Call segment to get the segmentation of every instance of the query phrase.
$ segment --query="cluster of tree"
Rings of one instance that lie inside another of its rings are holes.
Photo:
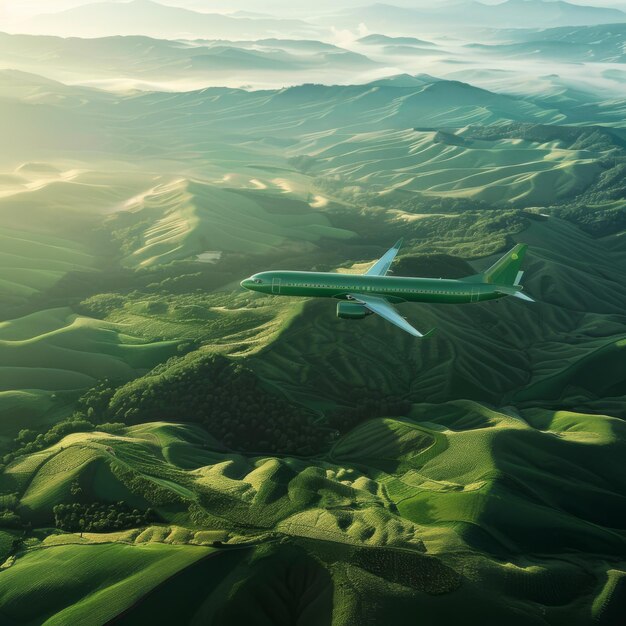
[[[118,379],[112,379],[106,378],[99,381],[91,388],[86,391],[79,399],[77,403],[78,408],[81,412],[88,420],[98,422],[106,419],[108,413],[109,405],[114,394],[125,382]]]
[[[425,550],[422,543],[417,550],[399,550],[391,547],[359,548],[355,549],[350,559],[353,564],[387,581],[411,587],[419,591],[432,595],[437,595],[452,592],[462,584],[462,577],[454,570],[436,558],[424,555]]]
[[[359,424],[370,419],[380,417],[406,416],[411,408],[411,402],[394,396],[382,398],[366,390],[355,390],[353,402],[350,407],[342,407],[330,414],[330,424],[341,433],[347,432]]]
[[[118,502],[114,504],[95,503],[87,504],[74,503],[70,504],[59,504],[53,507],[56,527],[67,532],[108,532],[140,527],[148,524],[153,521],[157,521],[157,516],[152,509],[142,512],[136,509],[131,509],[123,502]]]
[[[156,506],[164,506],[168,507],[172,506],[183,505],[188,506],[190,501],[176,491],[161,485],[154,481],[149,479],[140,472],[132,470],[120,464],[111,464],[110,468],[114,476],[122,483],[134,494],[142,497],[147,501]],[[178,474],[176,482],[185,486],[192,487],[191,481]],[[159,470],[158,466],[152,466],[151,471],[158,474]]]
[[[112,382],[104,381],[85,394],[79,403],[87,415],[97,420],[120,420],[128,425],[158,420],[200,423],[227,447],[244,451],[309,455],[318,451],[327,443],[329,431],[314,424],[310,413],[266,388],[251,370],[222,356],[201,354],[196,352],[181,358],[175,358],[156,368],[148,375],[117,388]]]
[[[19,515],[14,511],[7,509],[0,509],[0,528],[15,529],[19,529],[23,527],[23,521]]]
[[[441,213],[454,214],[465,211],[480,211],[501,209],[501,206],[491,205],[479,200],[468,198],[457,198],[430,196],[416,192],[410,192],[400,189],[390,193],[382,194],[375,190],[357,184],[334,174],[326,176],[319,176],[314,179],[314,187],[323,194],[331,195],[346,202],[350,205],[357,204],[362,207],[378,207],[401,210],[410,213]],[[354,209],[351,205],[348,210],[354,218]],[[376,221],[380,230],[380,215],[377,215]],[[335,222],[337,208],[333,212],[333,222]]]
[[[0,495],[0,528],[15,529],[19,529],[25,526],[24,522],[16,510],[19,503],[18,493]]]
[[[606,209],[592,209],[585,205],[567,207],[556,211],[555,214],[560,217],[574,223],[587,233],[594,237],[602,237],[617,233],[626,229],[626,207],[621,207]]]
[[[70,417],[56,424],[46,431],[39,432],[29,429],[24,429],[19,432],[17,437],[12,442],[11,451],[4,455],[2,459],[3,466],[9,463],[14,459],[22,455],[34,453],[55,444],[69,434],[81,432],[91,432],[96,429],[106,432],[118,432],[125,424],[98,423],[97,420],[87,418],[86,414],[77,411]]]

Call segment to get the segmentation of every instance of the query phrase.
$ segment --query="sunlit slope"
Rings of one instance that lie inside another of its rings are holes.
[[[339,593],[340,603],[332,622],[339,624],[344,610],[357,623],[366,612],[375,615],[394,597],[400,602],[409,589],[418,590],[419,606],[437,611],[441,624],[456,623],[453,608],[463,601],[470,625],[515,603],[526,621],[541,614],[556,618],[564,610],[572,624],[585,624],[583,614],[599,615],[620,601],[619,588],[605,585],[607,571],[623,569],[624,540],[622,530],[626,505],[619,470],[626,440],[624,423],[614,418],[538,410],[522,413],[495,411],[468,401],[436,405],[415,405],[408,418],[370,420],[337,442],[327,456],[314,459],[247,458],[226,451],[197,427],[160,424],[134,426],[115,436],[99,433],[71,435],[47,450],[12,462],[3,478],[3,485],[20,493],[21,513],[36,524],[46,523],[51,503],[71,499],[70,488],[75,481],[97,502],[123,499],[132,506],[154,506],[167,525],[125,534],[123,539],[132,543],[159,542],[193,544],[218,535],[227,543],[284,538],[315,556],[332,573],[336,584],[346,579],[360,582]],[[28,563],[36,564],[41,553],[36,546],[6,570],[16,577]],[[33,601],[48,603],[46,575],[30,586]],[[394,578],[393,566],[403,557],[414,575]],[[62,554],[62,535],[45,541],[52,553]],[[75,597],[87,597],[92,585],[88,578]],[[88,546],[75,546],[67,550],[84,550],[75,557],[84,562]],[[405,623],[406,617],[396,606],[394,623]],[[261,566],[248,561],[246,580]],[[578,559],[574,553],[582,548],[594,558]],[[86,535],[83,544],[100,540],[97,535]],[[98,595],[90,606],[103,610]],[[75,535],[66,535],[68,543],[80,542]],[[269,571],[265,584],[279,574]],[[221,607],[230,603],[223,596],[218,601]],[[344,559],[352,563],[346,573]]]
[[[322,237],[341,239],[353,237],[353,232],[332,227],[328,218],[304,203],[300,203],[299,210],[288,213],[269,212],[250,196],[203,183],[181,180],[156,187],[142,199],[139,209],[138,219],[150,221],[137,240],[137,246],[125,260],[126,264],[134,266],[148,266],[167,262],[177,259],[194,257],[206,251],[234,252],[257,255],[270,252],[278,247],[308,246]]]
[[[96,379],[114,376],[129,377],[134,370],[145,370],[175,351],[176,342],[164,343],[150,343],[125,334],[123,327],[76,315],[68,308],[35,313],[20,319],[0,323],[0,357],[2,364],[3,389],[22,388],[64,389],[79,388]],[[46,370],[51,381],[46,382]]]
[[[105,216],[123,208],[126,201],[146,188],[151,177],[138,173],[91,171],[74,168],[65,163],[50,162],[25,162],[6,174],[0,190],[0,294],[3,309],[23,305],[39,294],[47,292],[71,273],[88,275],[104,266],[102,256],[110,250],[110,242],[94,231],[99,228]]]
[[[436,335],[418,343],[409,341],[386,322],[372,317],[348,325],[334,316],[333,302],[318,301],[307,304],[302,314],[276,339],[271,348],[251,358],[258,374],[307,402],[320,395],[319,390],[339,404],[349,403],[347,389],[356,398],[365,393],[383,397],[400,395],[415,401],[444,401],[451,398],[476,398],[499,403],[505,398],[574,407],[594,406],[597,411],[615,411],[624,395],[623,343],[626,333],[623,317],[623,303],[626,299],[626,269],[622,253],[608,251],[606,244],[557,219],[536,222],[517,237],[530,245],[524,285],[537,302],[529,305],[513,299],[477,305],[444,306],[411,304],[399,305],[399,311],[424,332],[437,327]],[[573,258],[572,245],[579,253]],[[490,259],[479,265],[488,266]]]
[[[330,177],[339,177],[347,183],[362,185],[383,194],[399,191],[434,196],[472,199],[492,204],[546,205],[581,193],[598,178],[602,170],[599,161],[610,153],[575,147],[571,142],[555,139],[543,143],[512,137],[482,139],[473,137],[469,129],[458,133],[415,130],[359,134],[309,154],[313,160],[307,162],[307,172]]]
[[[96,262],[92,253],[78,235],[77,230],[91,224],[88,215],[67,209],[67,187],[73,185],[68,181],[77,173],[59,171],[43,164],[23,164],[12,177],[13,184],[3,186],[4,196],[0,198],[0,291],[3,297],[3,304],[19,304],[56,283],[71,271],[93,271]],[[64,212],[70,224],[76,217],[74,225],[62,230],[59,219]]]
[[[124,302],[115,301],[104,313],[100,307],[112,299],[112,294],[102,294],[82,302],[81,309],[98,313],[100,318],[117,328],[123,328],[125,333],[146,338],[159,337],[168,341],[185,340],[203,342],[211,352],[221,352],[241,354],[260,350],[269,345],[275,337],[299,315],[303,305],[302,301],[287,299],[279,300],[272,296],[251,299],[246,293],[235,293],[227,291],[197,295],[127,297]]]
[[[7,570],[0,594],[0,615],[6,624],[45,623],[51,626],[88,621],[92,623],[106,623],[131,606],[153,588],[195,562],[211,554],[211,548],[192,546],[170,546],[155,543],[146,545],[134,546],[114,542],[100,545],[65,543],[41,545],[19,563]],[[72,577],[67,576],[67,564],[71,564]],[[24,601],[25,596],[32,601]]]

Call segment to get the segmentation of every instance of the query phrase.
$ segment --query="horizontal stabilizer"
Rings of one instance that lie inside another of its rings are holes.
[[[519,291],[512,295],[514,295],[514,297],[516,297],[526,301],[532,302],[536,302],[533,298],[524,293],[520,291]]]
[[[519,298],[523,300],[531,302],[535,302],[535,300],[523,292],[520,288],[504,286],[499,286],[494,290],[498,293]]]

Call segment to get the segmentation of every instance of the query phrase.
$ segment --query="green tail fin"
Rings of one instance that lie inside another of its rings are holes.
[[[482,273],[483,281],[489,283],[500,285],[517,285],[521,277],[520,270],[527,248],[527,244],[518,244],[488,269]]]

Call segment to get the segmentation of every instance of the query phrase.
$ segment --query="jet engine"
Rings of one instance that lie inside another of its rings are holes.
[[[344,319],[362,319],[371,314],[371,311],[369,310],[362,304],[353,302],[339,302],[337,305],[337,317]]]

